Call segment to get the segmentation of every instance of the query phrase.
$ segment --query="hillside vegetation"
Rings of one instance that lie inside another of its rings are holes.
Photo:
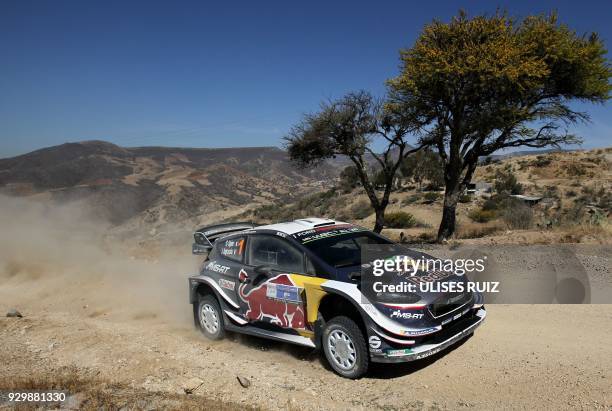
[[[175,233],[183,242],[186,235],[197,226],[225,221],[248,220],[265,223],[312,216],[320,216],[357,223],[369,228],[374,227],[374,213],[361,185],[338,177],[346,163],[339,158],[314,169],[295,169],[283,150],[271,147],[223,149],[203,149],[155,147],[123,148],[109,143],[95,141],[69,144],[39,150],[19,157],[0,160],[0,194],[23,197],[48,205],[77,204],[98,220],[110,223],[112,231],[125,239],[137,235],[147,240]],[[477,169],[473,182],[491,184],[492,192],[474,196],[462,195],[458,207],[458,229],[453,240],[509,242],[607,242],[611,238],[609,221],[612,186],[612,148],[598,150],[533,154],[486,161]],[[434,191],[428,182],[402,178],[396,184],[387,209],[384,235],[413,242],[432,242],[442,214],[443,191]],[[537,205],[530,207],[515,199],[497,193],[501,190],[544,198]]]
[[[608,242],[612,235],[609,218],[612,207],[612,148],[587,151],[561,152],[536,154],[498,159],[477,169],[473,182],[491,184],[491,192],[477,195],[462,195],[458,209],[458,230],[454,238],[459,240],[488,238],[497,242]],[[325,191],[313,194],[290,204],[270,204],[244,213],[241,217],[249,218],[262,223],[312,216],[322,216],[355,223],[369,227],[373,226],[374,220],[373,212],[361,187],[346,187],[337,185]],[[420,190],[413,181],[401,181],[400,187],[393,192],[387,214],[393,215],[393,221],[387,224],[383,233],[397,239],[401,236],[408,241],[432,241],[441,217],[443,192]],[[508,184],[504,179],[508,176],[515,178],[516,194],[542,197],[538,204],[530,207],[520,200],[498,192]],[[398,219],[397,213],[407,214]]]

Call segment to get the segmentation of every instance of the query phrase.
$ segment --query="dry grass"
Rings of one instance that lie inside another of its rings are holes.
[[[455,234],[455,238],[460,239],[482,238],[486,236],[495,234],[503,230],[504,226],[498,221],[494,221],[489,223],[484,224],[476,223],[470,223],[468,222],[460,224]]]
[[[510,229],[530,229],[533,225],[534,217],[534,213],[531,207],[515,201],[514,203],[506,207],[503,212],[503,219]]]
[[[119,409],[128,410],[163,409],[213,410],[230,411],[256,408],[206,398],[199,395],[185,395],[161,392],[152,392],[142,389],[131,388],[124,384],[119,384],[104,380],[83,377],[73,368],[62,368],[50,374],[42,374],[35,372],[33,367],[31,375],[21,377],[9,376],[0,377],[0,385],[5,391],[12,390],[59,390],[67,392],[67,400],[62,403],[46,403],[43,409],[53,409],[66,408],[84,410],[115,410]],[[0,403],[0,409],[33,410],[40,409],[41,404],[31,403],[22,403],[16,406],[10,406]]]
[[[607,222],[601,225],[581,224],[567,227],[563,229],[564,232],[558,242],[565,243],[574,243],[591,242],[594,240],[601,243],[608,243],[612,241],[612,226]]]

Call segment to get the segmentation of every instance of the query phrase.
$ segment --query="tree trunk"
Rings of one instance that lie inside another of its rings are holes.
[[[375,221],[375,225],[373,229],[374,233],[381,233],[382,230],[384,226],[384,218],[385,208],[387,207],[380,207],[376,209],[375,210],[376,219]]]
[[[444,200],[443,213],[437,236],[437,241],[440,242],[449,238],[454,234],[456,226],[456,207],[458,202],[460,191],[458,187],[454,184],[447,184]]]

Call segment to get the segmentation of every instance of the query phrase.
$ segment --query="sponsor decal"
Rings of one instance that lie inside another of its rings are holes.
[[[407,336],[417,336],[429,334],[438,331],[438,328],[434,327],[430,328],[428,328],[417,330],[403,330],[400,334]]]
[[[407,278],[407,280],[419,285],[420,290],[424,292],[428,291],[431,292],[436,292],[447,291],[439,289],[437,290],[431,289],[426,288],[432,284],[440,284],[436,282],[447,278],[455,274],[452,272],[431,272],[426,275],[422,276],[415,276]],[[448,287],[448,283],[441,283],[446,284],[441,287]],[[434,286],[430,286],[433,288]]]
[[[422,359],[428,357],[437,353],[441,351],[444,347],[438,347],[433,349],[422,353],[415,356],[415,359]]]
[[[365,228],[353,226],[347,224],[345,225],[336,225],[323,227],[319,227],[314,229],[304,231],[293,234],[293,237],[300,241],[304,244],[309,242],[331,237],[339,236],[340,235],[358,232],[367,231]]]
[[[407,348],[403,349],[395,349],[387,350],[385,351],[386,355],[391,357],[394,356],[401,356],[408,355],[413,353],[413,350],[410,348]]]
[[[381,340],[380,337],[376,336],[372,336],[370,337],[369,338],[369,344],[370,348],[375,349],[376,349],[380,348],[381,344]]]
[[[407,319],[419,319],[423,318],[424,314],[423,313],[419,313],[403,312],[400,310],[395,310],[391,313],[390,317],[392,318]]]
[[[305,329],[305,317],[302,305],[299,298],[299,287],[296,287],[288,274],[281,274],[247,291],[248,284],[242,284],[239,288],[239,296],[242,301],[247,304],[247,309],[245,315],[250,320],[266,321],[286,328]],[[269,292],[268,289],[273,290]]]
[[[224,279],[219,279],[218,282],[220,286],[221,287],[230,290],[234,290],[235,286],[235,282]]]
[[[299,294],[299,287],[285,285],[281,284],[271,283],[267,285],[266,296],[269,298],[296,303],[300,303],[301,301]]]
[[[222,274],[226,274],[229,271],[230,267],[219,264],[215,261],[213,260],[206,265],[206,269]]]

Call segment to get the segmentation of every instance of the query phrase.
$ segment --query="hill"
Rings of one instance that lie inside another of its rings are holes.
[[[142,147],[126,148],[102,141],[85,141],[46,148],[12,158],[0,159],[0,193],[15,196],[24,196],[54,203],[82,202],[93,209],[94,214],[116,225],[131,223],[136,226],[143,223],[158,228],[178,222],[195,223],[217,212],[279,202],[290,202],[315,189],[323,180],[334,178],[339,169],[328,163],[312,170],[296,169],[288,160],[286,152],[276,147],[225,148],[217,149],[157,147]]]
[[[491,186],[493,192],[462,196],[457,209],[458,229],[454,238],[474,241],[519,242],[609,242],[612,237],[612,232],[608,219],[612,209],[612,148],[585,151],[541,152],[512,156],[479,166],[472,181]],[[316,193],[300,199],[296,203],[270,205],[247,211],[241,218],[267,222],[307,217],[315,215],[352,222],[368,227],[374,227],[373,211],[363,190],[358,187],[354,189],[346,188],[336,188]],[[414,182],[402,178],[399,188],[392,192],[388,213],[406,212],[414,216],[400,227],[385,228],[383,234],[399,240],[400,231],[410,241],[430,241],[434,239],[442,214],[443,191],[421,191]],[[529,221],[521,222],[522,228],[511,221],[511,210],[523,208],[501,201],[501,196],[495,196],[494,186],[499,173],[510,173],[515,176],[525,195],[541,198],[541,202],[528,209]],[[486,219],[477,217],[482,208],[494,208]]]

